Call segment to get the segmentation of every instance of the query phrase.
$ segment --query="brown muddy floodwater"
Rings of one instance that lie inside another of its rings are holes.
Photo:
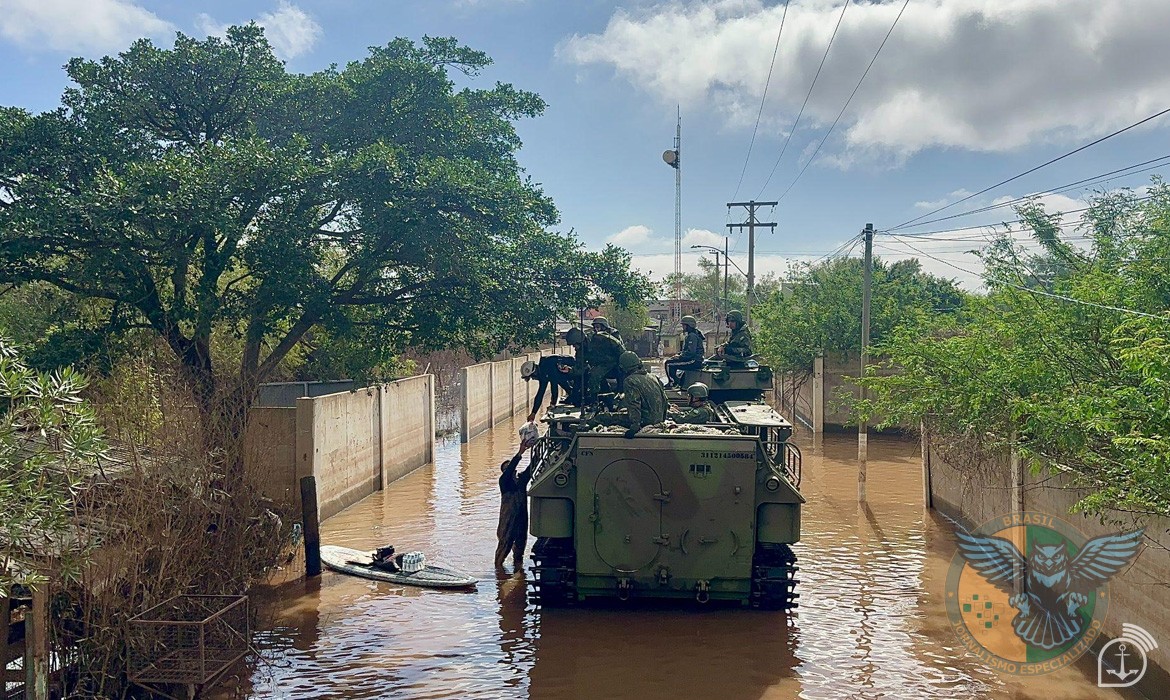
[[[260,653],[243,677],[218,690],[217,698],[714,698],[721,700],[791,698],[1121,698],[1097,687],[1088,661],[1043,677],[1028,679],[995,673],[964,652],[948,623],[943,598],[945,572],[954,551],[949,522],[923,510],[917,443],[890,438],[870,439],[869,506],[860,508],[856,500],[856,436],[830,435],[816,448],[807,435],[796,438],[805,454],[803,540],[794,548],[800,561],[800,607],[792,613],[693,607],[538,609],[526,602],[524,572],[497,577],[492,566],[498,510],[497,465],[516,448],[518,423],[506,422],[469,444],[441,442],[436,464],[415,472],[322,524],[322,542],[366,550],[392,542],[400,551],[423,550],[428,556],[481,579],[475,592],[442,592],[390,585],[325,571],[318,581],[296,579],[252,596],[260,612],[255,644]]]

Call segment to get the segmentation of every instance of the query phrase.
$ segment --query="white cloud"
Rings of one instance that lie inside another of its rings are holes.
[[[310,51],[322,34],[322,28],[311,16],[301,9],[285,0],[281,0],[275,11],[262,14],[254,20],[265,29],[265,34],[277,55],[284,59],[291,59]],[[207,35],[222,35],[230,25],[219,21],[205,13],[200,13],[196,19],[196,26]]]
[[[158,37],[174,31],[174,26],[138,4],[125,0],[1,0],[0,5],[0,37],[23,45],[65,51],[115,51],[126,48],[133,40],[144,37]]]
[[[688,249],[693,245],[705,245],[712,246],[722,249],[724,242],[724,236],[715,233],[704,229],[689,229],[683,238],[682,243],[684,249]]]
[[[630,226],[612,235],[606,239],[606,242],[627,249],[634,249],[643,247],[654,237],[652,229],[644,225],[638,225]]]
[[[1163,0],[917,0],[911,3],[839,127],[840,140],[825,160],[844,166],[861,159],[899,159],[930,147],[954,147],[980,151],[1006,151],[1040,140],[1075,141],[1132,123],[1170,103],[1170,74],[1164,67],[1165,27],[1170,26],[1170,3]],[[558,57],[575,64],[610,66],[618,75],[669,104],[716,105],[729,125],[751,129],[768,71],[783,5],[761,0],[676,0],[617,10],[601,33],[571,36],[558,46]],[[788,128],[806,94],[841,8],[839,0],[791,0],[767,97],[764,127],[774,134]],[[837,114],[903,3],[896,2],[851,3],[804,116],[801,127],[823,130]]]

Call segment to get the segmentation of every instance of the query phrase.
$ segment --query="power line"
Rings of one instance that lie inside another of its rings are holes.
[[[895,235],[912,238],[923,238],[932,236],[933,234],[972,231],[989,228],[994,228],[1001,225],[1008,225],[1020,223],[1025,223],[1026,219],[1015,219],[1010,221],[1005,221],[998,224],[986,224],[923,232],[895,233],[896,228],[883,230],[876,232],[883,235]],[[1056,212],[1042,215],[1043,218],[1054,218],[1070,214],[1082,213],[1093,208],[1090,206],[1081,208]],[[1140,197],[1134,198],[1133,202],[1140,202],[1152,199],[1152,194]]]
[[[1066,153],[988,187],[898,225],[885,230],[895,230],[906,227],[914,223],[995,189],[1078,153],[1166,114],[1170,112],[1170,108],[1167,108],[1116,131],[1106,135]]]
[[[743,181],[750,158],[765,103],[766,97],[779,47],[788,8],[789,0],[786,0],[778,33],[776,39],[774,49],[757,116],[743,167],[732,200],[736,198]]]
[[[1063,295],[1052,293],[1037,289],[1002,281],[1000,284],[1016,289],[1038,295],[1096,308],[1165,321],[1170,321],[1170,317],[1157,315],[1126,308],[1090,302]],[[934,256],[910,245],[905,244],[914,251],[931,259],[949,266],[966,274],[982,278],[982,274],[957,266],[950,262]]]
[[[842,21],[850,0],[845,0],[840,14],[820,63],[795,121],[785,140],[780,153],[757,197],[758,198],[762,196],[777,168],[798,126],[802,116],[826,61]]]
[[[1016,205],[1025,202],[1034,197],[1063,193],[1084,184],[1099,184],[1165,167],[1170,164],[1162,161],[1170,160],[1170,154],[1128,166],[1063,185],[1053,189],[1023,196],[1007,201],[955,214],[919,222],[904,228],[911,228],[954,219]],[[1153,163],[1160,163],[1149,167],[1144,167]],[[1125,173],[1117,177],[1111,177],[1119,173]],[[895,227],[888,230],[897,230],[902,227]]]
[[[910,0],[905,0],[905,2],[866,68],[858,82],[831,125],[810,157],[794,179],[776,200],[783,201],[785,197],[794,187],[817,156],[842,117],[854,97],[857,93],[893,32],[908,5]]]

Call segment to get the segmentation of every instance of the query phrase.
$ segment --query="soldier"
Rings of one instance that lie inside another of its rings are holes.
[[[592,326],[595,334],[602,332],[607,333],[615,338],[620,343],[624,346],[624,342],[618,329],[610,325],[606,317],[602,316],[598,316],[592,319]]]
[[[497,529],[498,545],[495,554],[495,567],[501,568],[510,552],[513,556],[516,569],[521,566],[528,535],[527,486],[533,474],[532,459],[524,471],[517,474],[516,469],[521,457],[530,445],[522,444],[519,450],[512,459],[501,463],[501,474],[499,481],[501,500],[499,520]]]
[[[660,382],[649,375],[642,363],[635,353],[626,350],[620,357],[619,367],[625,379],[625,388],[619,400],[619,407],[624,412],[606,413],[598,415],[595,420],[600,424],[611,425],[621,425],[627,428],[624,437],[633,438],[642,427],[659,423],[665,420],[668,402]]]
[[[575,397],[575,388],[573,382],[574,358],[564,355],[553,355],[540,358],[539,362],[528,361],[521,366],[521,376],[526,381],[536,379],[539,384],[528,419],[534,421],[544,399],[546,390],[551,385],[551,394],[550,407],[558,402],[560,389],[564,389],[567,397],[571,402]]]
[[[713,407],[708,400],[709,396],[708,387],[703,383],[697,382],[690,385],[687,390],[689,397],[689,409],[682,410],[671,407],[668,416],[678,424],[703,424],[716,422],[716,415]]]
[[[684,370],[701,368],[704,357],[705,339],[703,335],[697,328],[697,321],[693,316],[685,315],[681,320],[685,336],[680,353],[665,361],[665,369],[670,382],[681,389],[682,385]]]
[[[728,364],[742,365],[754,355],[752,334],[744,322],[743,314],[738,310],[732,310],[726,315],[725,319],[727,326],[732,332],[731,336],[727,343],[716,348],[717,356],[721,356]]]
[[[582,382],[585,392],[583,403],[594,401],[598,394],[608,391],[607,379],[618,379],[618,360],[623,351],[622,345],[611,335],[605,332],[595,333],[588,337],[579,329],[573,328],[566,333],[566,341],[577,348],[576,373],[578,381]]]

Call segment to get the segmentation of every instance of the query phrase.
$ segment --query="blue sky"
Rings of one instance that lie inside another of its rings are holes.
[[[903,5],[902,0],[851,2],[841,18],[842,0],[790,0],[759,0],[675,1],[431,0],[408,2],[361,0],[261,0],[194,2],[135,0],[0,0],[0,104],[43,110],[55,107],[66,82],[61,66],[71,55],[99,56],[120,50],[141,35],[168,44],[175,30],[198,36],[252,19],[262,23],[291,70],[308,72],[363,56],[367,47],[398,37],[453,36],[495,59],[480,82],[506,81],[541,94],[549,104],[546,115],[517,125],[525,143],[520,162],[557,202],[565,231],[571,227],[592,248],[614,240],[631,249],[637,265],[657,277],[672,269],[675,173],[660,160],[674,137],[676,106],[682,110],[684,268],[693,269],[698,256],[689,244],[721,244],[727,223],[743,217],[724,206],[734,198],[776,200],[804,168]],[[838,247],[871,221],[881,230],[899,224],[1170,106],[1170,71],[1165,70],[1164,35],[1170,27],[1170,2],[1156,0],[911,0],[888,43],[824,147],[775,210],[762,213],[780,227],[758,240],[758,271],[782,271],[791,259],[813,259]],[[1054,187],[1169,154],[1166,117],[942,213],[951,214]],[[909,242],[879,235],[877,253],[890,257],[916,256],[910,244],[946,262],[924,258],[925,267],[975,288],[978,259],[962,250],[979,245],[977,231],[934,235]],[[991,223],[1014,217],[1007,208],[906,232]],[[1079,188],[1044,198],[1054,210],[1076,209],[1090,192]],[[1151,171],[1095,185],[1099,187],[1143,186]],[[746,268],[746,240],[738,234],[731,241],[738,263]],[[839,17],[840,26],[811,95],[810,87]],[[784,25],[774,66],[772,59],[782,18]],[[808,96],[798,129],[790,130]],[[759,114],[750,161],[746,157]]]

